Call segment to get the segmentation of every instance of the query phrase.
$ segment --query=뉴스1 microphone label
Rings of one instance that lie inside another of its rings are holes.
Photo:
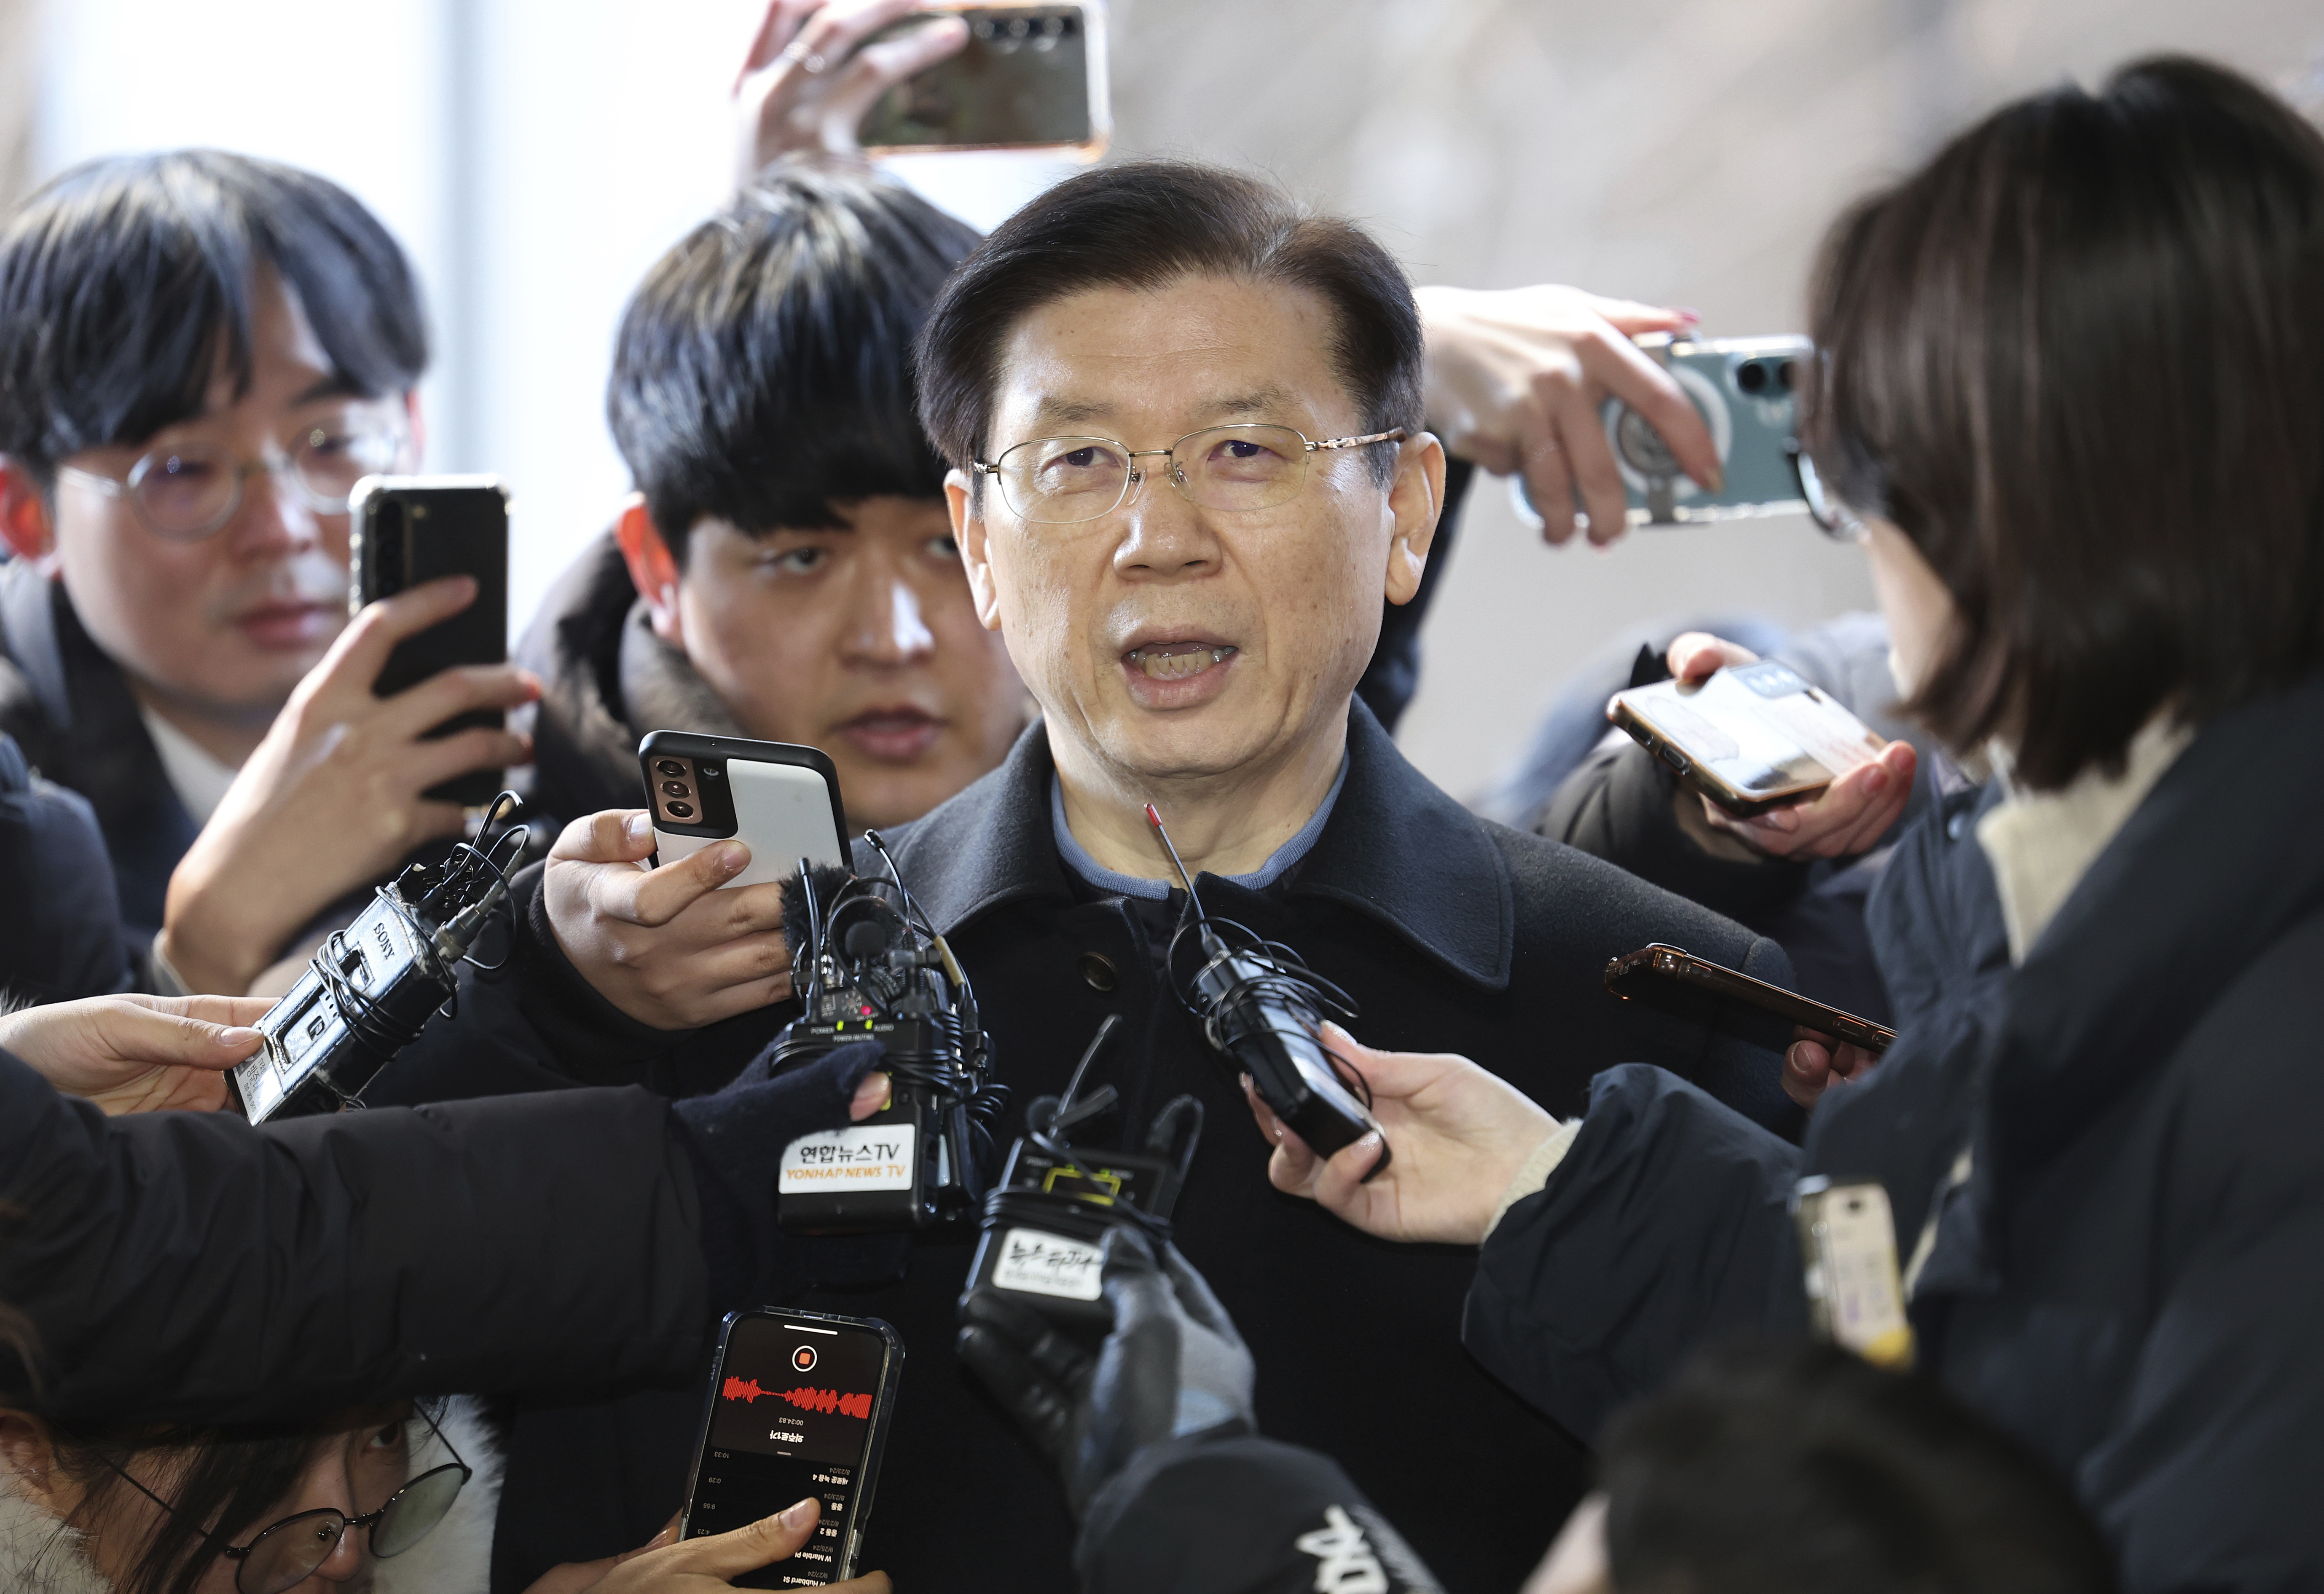
[[[1102,1295],[1102,1256],[1099,1247],[1039,1230],[1015,1227],[1006,1231],[991,1281],[998,1288],[1093,1302]]]
[[[857,1125],[808,1135],[788,1145],[779,1163],[779,1191],[784,1194],[816,1192],[910,1190],[917,1129],[910,1122],[896,1122],[875,1125]]]

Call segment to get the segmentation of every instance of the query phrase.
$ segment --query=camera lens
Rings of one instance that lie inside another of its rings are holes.
[[[1786,360],[1780,363],[1776,369],[1776,380],[1778,387],[1783,391],[1789,392],[1794,390],[1796,378],[1796,364],[1794,361]]]
[[[686,765],[677,760],[667,758],[658,761],[656,768],[659,774],[669,777],[683,776],[686,772]]]
[[[1756,395],[1763,392],[1768,384],[1769,373],[1764,364],[1755,362],[1742,364],[1737,370],[1735,378],[1738,388],[1747,395]]]
[[[684,802],[672,800],[665,803],[665,810],[670,817],[680,820],[690,819],[693,815],[695,811],[691,806]]]
[[[689,795],[689,788],[682,781],[670,780],[663,782],[661,788],[666,795],[674,797],[684,797]]]

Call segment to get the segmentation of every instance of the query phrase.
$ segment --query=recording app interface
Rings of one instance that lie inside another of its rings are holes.
[[[816,1587],[835,1580],[872,1433],[874,1399],[887,1354],[884,1339],[873,1331],[835,1325],[811,1325],[752,1315],[734,1324],[718,1375],[707,1442],[699,1464],[687,1531],[688,1538],[731,1531],[773,1514],[811,1495],[823,1502],[816,1532],[795,1556],[733,1580],[739,1588]]]

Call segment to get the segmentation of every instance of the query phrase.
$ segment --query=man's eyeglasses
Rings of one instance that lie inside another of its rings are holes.
[[[1261,510],[1288,502],[1302,491],[1313,455],[1405,440],[1405,428],[1313,442],[1294,428],[1266,423],[1211,428],[1188,434],[1166,449],[1133,450],[1119,440],[1085,437],[1043,438],[1014,445],[993,462],[972,461],[974,471],[994,478],[1008,509],[1027,522],[1053,525],[1078,524],[1102,518],[1127,502],[1148,475],[1136,461],[1157,456],[1169,461],[1167,477],[1179,493],[1198,506],[1226,511]]]
[[[235,1584],[239,1594],[282,1594],[314,1574],[333,1555],[347,1531],[368,1528],[374,1557],[389,1559],[416,1545],[442,1521],[473,1473],[424,1410],[418,1414],[454,1461],[428,1470],[400,1487],[378,1509],[352,1517],[330,1506],[298,1513],[265,1527],[244,1546],[222,1546],[217,1553],[237,1563]],[[175,1516],[176,1508],[108,1460],[105,1464],[161,1508]]]
[[[269,472],[287,481],[306,508],[318,514],[348,513],[350,493],[362,476],[392,470],[402,452],[406,433],[401,425],[350,418],[316,424],[301,430],[280,457],[249,461],[219,445],[194,442],[156,448],[138,459],[124,480],[66,465],[58,474],[106,494],[127,499],[148,530],[171,541],[194,541],[210,537],[228,523],[241,506],[249,476]]]

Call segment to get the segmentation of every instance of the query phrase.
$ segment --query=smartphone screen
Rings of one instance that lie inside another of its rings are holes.
[[[736,1587],[771,1589],[821,1586],[852,1576],[903,1351],[893,1330],[881,1321],[759,1310],[730,1315],[713,1376],[708,1414],[680,1535],[694,1538],[738,1529],[813,1495],[822,1502],[822,1516],[809,1542],[791,1558],[732,1580]]]
[[[1093,32],[1099,23],[1080,5],[963,8],[957,14],[970,30],[964,50],[890,90],[873,106],[860,132],[861,143],[872,149],[1080,147],[1093,150],[1104,130],[1093,105]],[[917,15],[874,34],[874,41],[927,23]]]

